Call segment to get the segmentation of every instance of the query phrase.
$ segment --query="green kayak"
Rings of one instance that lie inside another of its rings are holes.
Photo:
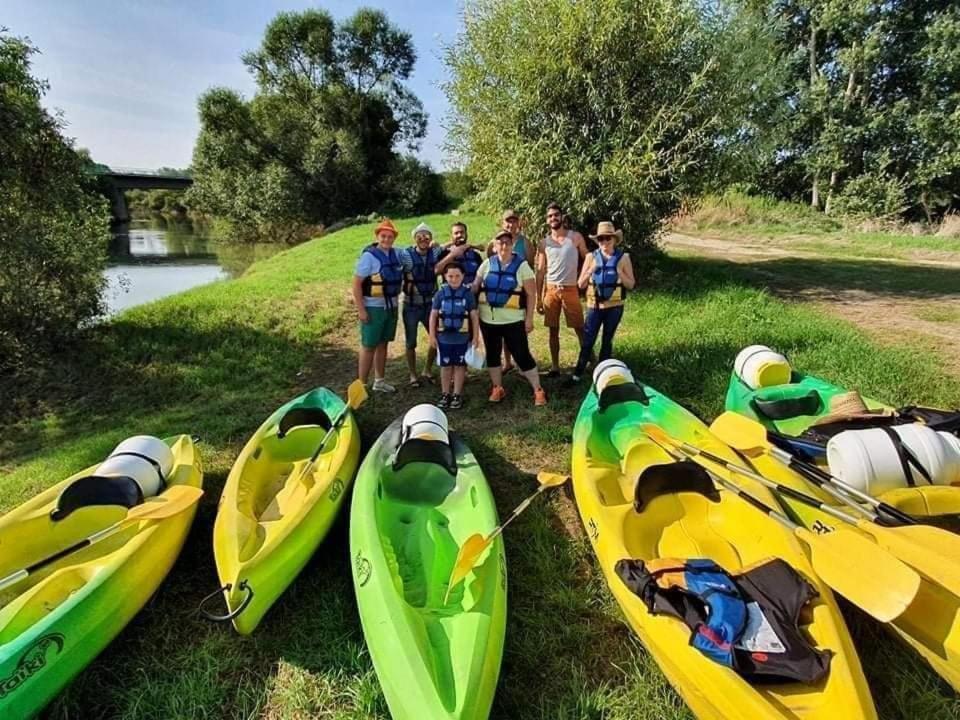
[[[756,420],[770,429],[789,436],[799,436],[815,422],[829,413],[831,398],[849,391],[844,388],[830,383],[815,376],[793,371],[790,383],[752,389],[735,373],[731,374],[725,401],[725,408]],[[872,410],[888,407],[879,401],[864,398],[864,403]]]
[[[445,602],[448,580],[461,544],[474,533],[487,534],[499,524],[493,497],[476,459],[463,441],[453,434],[447,443],[446,418],[434,407],[442,422],[441,439],[410,436],[402,418],[388,427],[366,455],[357,475],[350,520],[350,543],[355,591],[367,646],[394,720],[478,720],[488,717],[496,688],[504,643],[506,608],[506,573],[503,543],[499,537],[481,556],[465,581],[455,586]]]

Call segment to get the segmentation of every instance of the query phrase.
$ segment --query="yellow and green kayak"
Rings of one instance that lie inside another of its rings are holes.
[[[213,535],[216,564],[228,610],[227,616],[241,634],[251,634],[276,600],[301,571],[328,532],[346,496],[359,461],[360,435],[356,420],[344,401],[329,389],[317,388],[284,404],[269,416],[246,444],[231,469],[221,497]],[[309,474],[303,477],[303,470],[330,428],[332,432]]]
[[[782,525],[724,489],[711,486],[709,495],[683,482],[682,473],[658,473],[670,482],[652,483],[649,468],[676,468],[675,460],[641,431],[642,424],[655,424],[676,439],[690,443],[735,463],[738,455],[714,437],[699,419],[653,388],[633,382],[606,386],[599,397],[594,387],[582,403],[574,428],[572,460],[573,487],[579,512],[605,578],[626,619],[688,706],[702,720],[876,718],[875,710],[854,646],[832,593],[815,574],[799,541]],[[783,560],[816,594],[800,617],[800,629],[820,654],[832,653],[828,672],[813,684],[795,682],[751,683],[736,671],[705,656],[691,645],[691,630],[675,617],[651,613],[645,601],[628,586],[617,571],[618,561],[641,561],[652,567],[662,562],[711,560],[729,574],[740,574],[773,558]],[[776,508],[775,498],[764,487],[749,483],[748,493]],[[717,474],[740,486],[745,483],[718,467]],[[647,496],[643,505],[634,505],[639,493]]]
[[[365,639],[393,720],[484,720],[489,714],[497,684],[504,642],[506,610],[506,571],[502,538],[498,537],[482,554],[470,574],[447,595],[448,581],[462,543],[476,532],[486,536],[499,524],[491,491],[474,455],[460,438],[452,434],[449,443],[437,440],[409,440],[401,446],[402,421],[398,420],[388,427],[369,451],[359,471],[351,509],[350,540],[354,583]]]
[[[62,557],[0,593],[0,718],[19,719],[34,716],[117,636],[155,592],[176,561],[197,509],[193,507],[167,519],[134,523],[106,539]],[[124,519],[128,508],[92,495],[64,518],[55,520],[51,517],[61,493],[75,481],[92,475],[98,466],[93,466],[59,483],[0,518],[0,578],[39,562]],[[168,487],[183,485],[201,488],[203,474],[199,456],[189,436],[183,435],[165,439],[173,453],[173,467],[166,480]],[[164,502],[164,493],[143,503]]]

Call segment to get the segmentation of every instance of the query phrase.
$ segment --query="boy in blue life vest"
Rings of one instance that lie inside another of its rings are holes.
[[[466,354],[471,342],[475,349],[479,348],[479,319],[476,299],[471,289],[464,281],[464,271],[459,263],[453,262],[446,265],[444,272],[445,282],[434,296],[430,318],[430,343],[437,350],[441,372],[441,396],[437,404],[442,409],[460,409],[463,405],[462,392],[466,374]]]
[[[409,375],[409,387],[414,388],[420,387],[425,383],[433,383],[432,371],[437,351],[432,346],[428,348],[423,372],[418,377],[416,352],[419,328],[422,324],[425,331],[429,334],[429,320],[433,298],[437,290],[437,276],[435,267],[440,255],[440,248],[433,242],[433,232],[429,226],[421,222],[412,232],[414,244],[400,251],[399,256],[404,273],[402,317],[405,338],[406,358]]]
[[[388,344],[396,335],[398,315],[398,301],[402,286],[403,274],[398,254],[393,247],[398,233],[394,224],[388,219],[384,219],[374,230],[375,242],[365,247],[358,259],[352,283],[352,293],[360,323],[361,346],[359,351],[358,378],[366,384],[371,368],[374,373],[373,391],[391,393],[396,391],[395,387],[387,383],[384,378]]]
[[[626,291],[634,288],[636,283],[629,254],[618,247],[623,237],[622,231],[615,229],[612,222],[604,221],[598,224],[596,235],[589,236],[598,243],[598,249],[587,255],[578,280],[578,287],[587,291],[587,313],[584,328],[584,337],[576,367],[570,380],[575,383],[580,380],[590,359],[597,337],[602,334],[599,362],[612,357],[613,338],[623,316]]]

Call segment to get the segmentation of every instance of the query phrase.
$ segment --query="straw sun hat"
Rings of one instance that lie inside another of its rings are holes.
[[[602,221],[598,223],[596,234],[590,235],[591,239],[596,240],[601,237],[605,237],[609,236],[615,238],[617,242],[622,242],[623,238],[623,234],[622,230],[616,230],[613,223],[609,221]]]
[[[854,391],[837,394],[831,398],[829,404],[829,413],[816,421],[813,425],[822,425],[840,421],[875,418],[889,415],[889,412],[882,409],[870,410],[859,393]]]

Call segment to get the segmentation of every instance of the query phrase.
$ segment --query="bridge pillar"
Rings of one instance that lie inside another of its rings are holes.
[[[115,223],[122,224],[130,221],[129,209],[126,201],[124,191],[118,187],[116,183],[110,183],[110,196],[112,220]]]

